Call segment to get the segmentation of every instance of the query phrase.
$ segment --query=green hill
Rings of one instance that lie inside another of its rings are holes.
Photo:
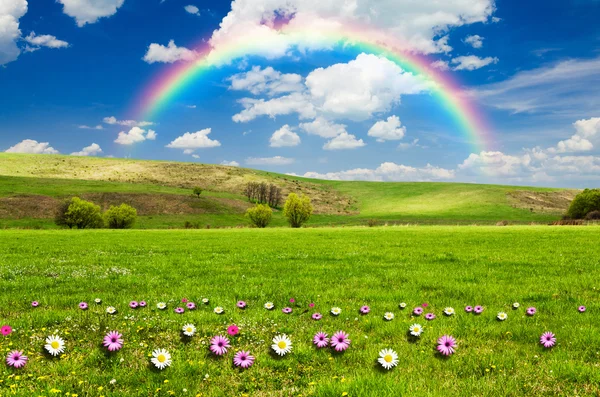
[[[62,199],[76,195],[95,202],[105,208],[113,204],[128,203],[136,207],[140,215],[139,228],[169,228],[182,227],[186,221],[197,224],[201,227],[231,227],[248,225],[243,213],[251,205],[243,195],[244,186],[251,181],[263,181],[276,184],[281,187],[284,193],[295,192],[310,195],[317,212],[311,221],[311,225],[361,225],[372,219],[381,223],[456,224],[493,224],[504,219],[512,223],[545,223],[560,218],[577,191],[560,189],[452,183],[417,183],[349,182],[314,180],[249,169],[192,163],[45,155],[23,155],[0,153],[0,227],[53,227],[53,213]],[[205,190],[200,199],[191,196],[191,187],[200,186]],[[284,226],[285,221],[280,213],[276,211],[273,226]]]

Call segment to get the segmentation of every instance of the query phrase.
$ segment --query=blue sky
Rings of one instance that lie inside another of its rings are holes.
[[[426,1],[417,6],[410,0],[244,0],[211,2],[204,0],[39,0],[3,0],[0,11],[0,151],[125,157],[227,164],[321,178],[396,181],[414,180],[455,181],[575,187],[596,187],[600,180],[600,26],[600,1],[591,0],[548,1],[454,0],[435,6]],[[492,128],[493,145],[482,149],[475,146],[429,91],[421,77],[411,75],[384,58],[347,48],[309,48],[304,51],[268,22],[276,15],[285,15],[288,26],[352,25],[358,23],[391,39],[409,42],[407,50],[426,55],[434,66],[456,79]],[[225,42],[246,35],[257,38],[257,47],[193,81],[159,113],[144,119],[133,111],[136,98],[168,68],[195,60],[194,46],[204,39],[215,52]]]

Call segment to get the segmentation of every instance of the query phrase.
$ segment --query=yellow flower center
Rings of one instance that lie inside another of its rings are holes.
[[[189,327],[185,330],[189,333],[193,332],[192,331],[192,328],[190,327]]]
[[[393,359],[392,355],[388,354],[384,356],[384,361],[388,363],[390,363],[394,360]]]
[[[285,349],[287,347],[287,343],[285,341],[282,341],[278,342],[278,347],[281,349]]]
[[[53,349],[57,349],[61,346],[60,345],[58,341],[55,341],[51,342],[51,346]]]
[[[166,359],[165,355],[161,354],[159,355],[158,355],[157,359],[160,363],[164,363],[166,360]]]

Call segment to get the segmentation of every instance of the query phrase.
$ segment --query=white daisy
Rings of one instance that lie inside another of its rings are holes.
[[[444,313],[448,316],[454,315],[455,313],[455,312],[454,308],[450,307],[446,307],[444,310]]]
[[[283,356],[286,354],[291,352],[292,348],[292,342],[287,335],[283,334],[284,335],[278,335],[272,339],[273,343],[271,347],[278,355]]]
[[[219,306],[220,307],[215,307],[214,309],[214,313],[219,314],[220,314],[224,313],[224,309],[223,308]]]
[[[423,330],[423,327],[419,324],[414,324],[409,327],[410,334],[414,336],[418,337],[422,334]]]
[[[406,308],[407,304],[404,302],[403,302],[399,304],[399,308],[402,309]]]
[[[338,316],[340,313],[341,315],[342,310],[338,307],[333,307],[331,310],[331,312],[333,315]]]
[[[203,298],[202,301],[203,304],[207,304],[209,303],[209,299],[207,298]]]
[[[386,312],[384,315],[384,319],[388,321],[389,321],[393,320],[395,316],[394,317],[394,313],[390,312]]]
[[[65,343],[63,339],[56,335],[52,335],[52,336],[46,338],[46,343],[45,348],[48,353],[54,356],[58,356],[60,354],[64,353],[65,347]]]
[[[95,298],[97,299],[94,299],[94,302],[97,304],[99,304],[103,301],[99,298]]]
[[[108,308],[107,306],[106,312],[109,314],[115,314],[117,311],[115,307],[109,306]]]
[[[272,302],[268,302],[264,304],[265,309],[270,310],[272,310],[274,308],[274,304]]]
[[[508,317],[508,315],[504,312],[500,312],[497,314],[497,318],[502,321],[506,320]]]
[[[518,302],[514,302],[516,303],[513,303],[513,308],[517,309],[518,307],[519,309],[520,305]]]
[[[384,349],[380,351],[378,361],[387,371],[398,364],[398,355],[396,352],[391,349]]]
[[[151,361],[157,368],[161,370],[171,365],[172,362],[170,353],[167,350],[163,349],[157,349],[153,351]]]
[[[161,310],[163,310],[167,308],[167,304],[164,302],[160,302],[157,304],[157,308]]]
[[[196,331],[196,327],[192,324],[187,324],[183,326],[182,330],[184,335],[190,337],[194,335]]]

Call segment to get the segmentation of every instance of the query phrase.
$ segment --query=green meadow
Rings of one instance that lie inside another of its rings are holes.
[[[600,391],[600,324],[597,320],[600,309],[600,228],[593,226],[575,228],[539,226],[492,227],[401,226],[396,227],[239,230],[133,231],[49,231],[0,230],[0,321],[13,327],[11,335],[0,337],[1,351],[23,350],[30,360],[24,369],[16,370],[0,365],[0,396],[43,396],[450,396],[597,395]],[[332,333],[341,329],[350,334],[351,347],[343,353],[315,349],[310,341],[317,331]],[[218,359],[208,351],[209,338],[224,333],[231,323],[240,326],[240,335],[231,338],[232,350]],[[44,339],[54,333],[66,340],[66,354],[56,359],[43,354]],[[102,338],[110,329],[122,332],[126,343],[121,351],[109,355],[101,345]],[[292,337],[293,351],[281,359],[270,351],[270,340],[282,332]],[[457,353],[447,359],[435,353],[435,340],[446,333],[458,340]],[[151,366],[149,354],[156,348],[168,349],[174,360],[170,367],[160,372]],[[386,372],[375,362],[382,348],[393,348],[399,355],[398,366]],[[247,371],[232,367],[233,353],[248,349],[257,359]],[[438,318],[430,322],[410,314],[413,308],[425,303]],[[551,349],[540,347],[539,336],[547,330],[556,333],[557,345]],[[173,312],[184,297],[198,304],[198,308],[180,315]],[[408,327],[415,322],[426,326],[419,341],[407,337]],[[195,324],[198,332],[187,342],[179,332],[185,323]],[[485,311],[479,316],[463,312],[466,305],[484,305]],[[129,309],[130,300],[149,302],[147,308]],[[363,316],[357,312],[362,305],[369,305],[372,312]],[[333,305],[343,309],[339,317],[328,314]],[[442,311],[450,305],[457,313],[447,318]],[[506,322],[495,319],[500,310],[509,314]],[[249,303],[245,311],[235,307],[239,299]],[[383,313],[394,312],[395,320],[384,322]],[[538,308],[534,317],[524,315],[529,306]],[[272,312],[262,308],[267,300],[276,304]],[[312,312],[323,313],[322,321],[311,320]],[[161,300],[169,305],[164,312],[155,307]],[[85,312],[77,307],[83,300],[91,305]],[[225,307],[222,316],[212,313],[215,306]],[[107,306],[117,307],[117,315],[106,314]],[[294,309],[288,316],[280,311],[287,305]],[[577,311],[579,304],[587,307],[585,314]],[[38,308],[30,307],[33,300],[41,302]],[[512,310],[512,303],[520,302],[520,309]],[[401,301],[409,305],[402,311],[398,306]]]

